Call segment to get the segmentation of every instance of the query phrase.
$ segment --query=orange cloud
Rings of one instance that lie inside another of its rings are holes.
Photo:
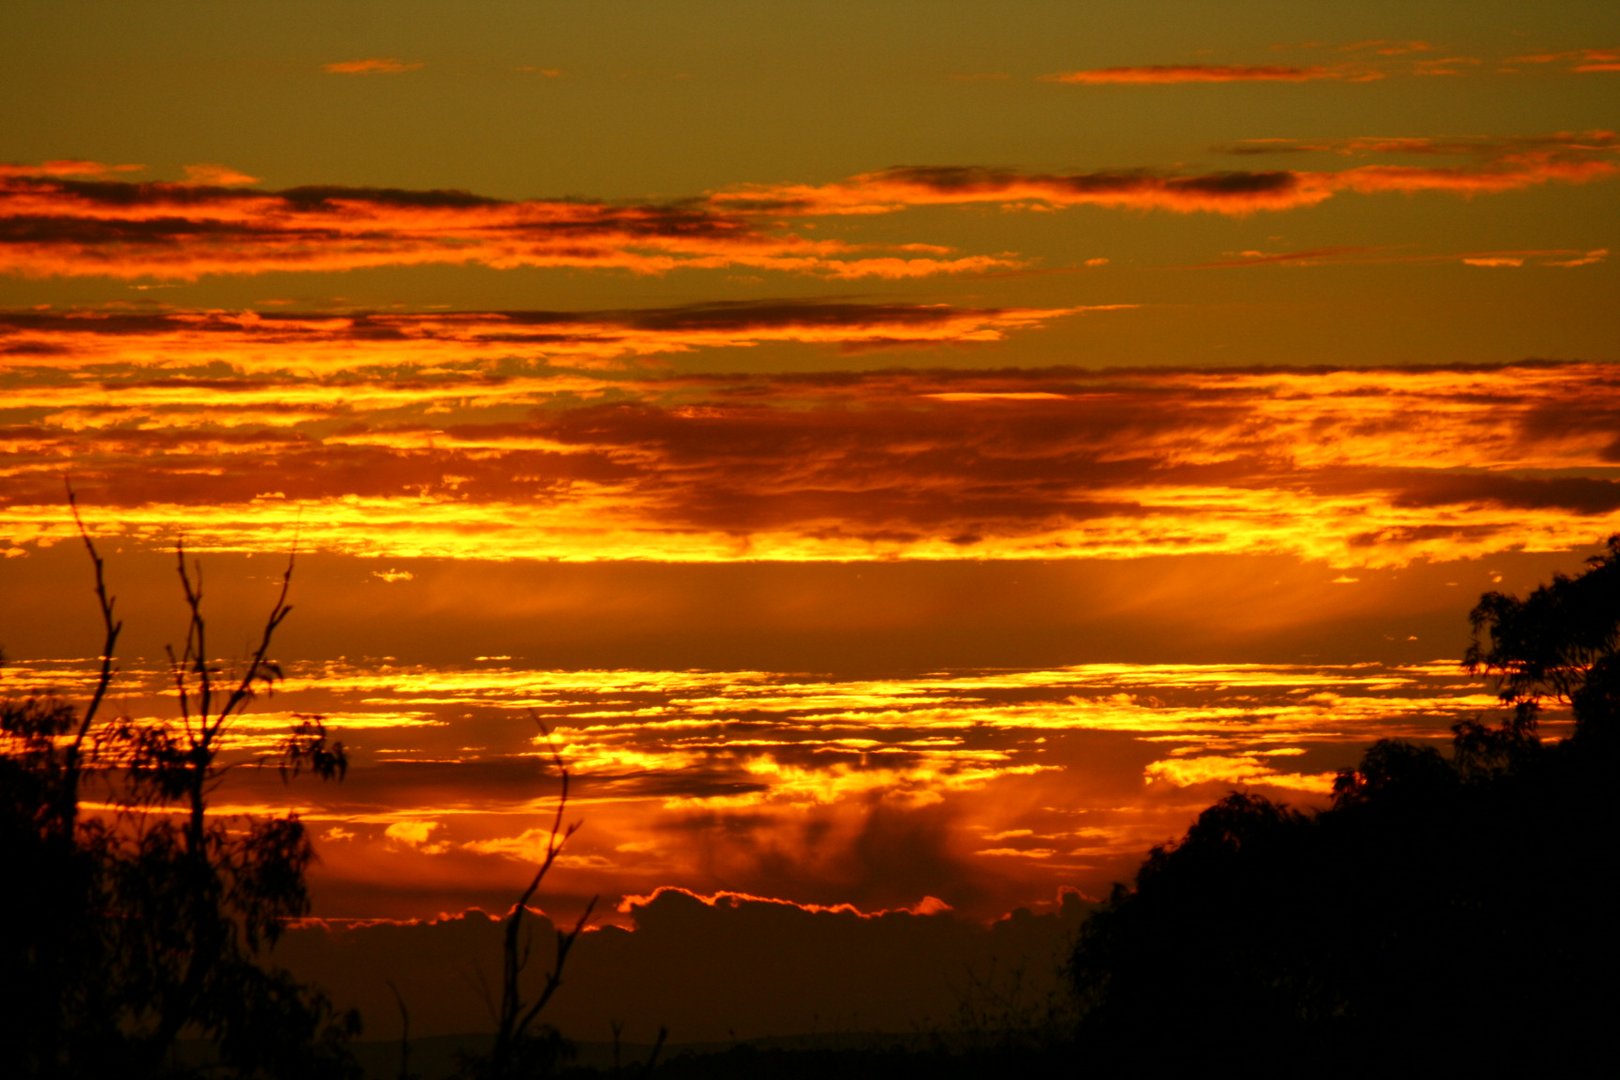
[[[1090,85],[1153,85],[1195,83],[1256,82],[1299,82],[1348,79],[1356,81],[1367,81],[1382,78],[1381,74],[1366,69],[1321,66],[1185,64],[1126,66],[1080,70],[1045,76],[1046,80],[1060,83]]]
[[[74,159],[60,159],[31,164],[0,163],[0,179],[11,177],[109,177],[124,173],[144,171],[145,166],[130,164],[112,165],[93,161]]]
[[[1484,165],[1493,162],[1511,163],[1552,159],[1573,161],[1604,160],[1620,152],[1620,137],[1610,130],[1593,130],[1585,132],[1560,132],[1538,136],[1484,137],[1361,136],[1345,138],[1300,140],[1281,138],[1257,138],[1218,148],[1223,152],[1240,155],[1319,153],[1347,156],[1383,155],[1428,157],[1433,156],[1469,157]]]
[[[1326,261],[1345,261],[1360,264],[1383,263],[1426,263],[1458,261],[1466,265],[1484,267],[1544,267],[1575,268],[1600,264],[1606,260],[1609,253],[1607,249],[1534,249],[1456,254],[1407,254],[1378,249],[1354,247],[1340,247],[1287,252],[1269,252],[1254,250],[1226,253],[1222,258],[1192,265],[1196,268],[1227,268],[1251,266],[1314,266]]]
[[[395,265],[479,264],[500,268],[535,266],[615,269],[658,274],[674,269],[742,267],[840,278],[900,278],[984,270],[1017,264],[1005,256],[959,256],[938,245],[860,245],[763,230],[750,218],[697,203],[615,204],[577,200],[500,200],[461,192],[339,187],[303,187],[271,192],[216,185],[90,181],[19,172],[0,176],[0,238],[6,245],[0,270],[31,275],[83,275],[190,280],[206,274],[339,270]]]
[[[1312,206],[1344,194],[1441,192],[1468,196],[1522,190],[1548,183],[1588,183],[1613,176],[1619,144],[1611,131],[1496,140],[1360,139],[1311,143],[1268,141],[1231,148],[1242,154],[1320,151],[1357,155],[1469,155],[1473,160],[1449,166],[1388,161],[1337,170],[1236,170],[1183,174],[1141,169],[1048,174],[970,166],[897,167],[825,184],[748,185],[681,202],[630,204],[561,199],[501,200],[453,190],[422,191],[326,186],[269,191],[238,187],[248,177],[211,166],[183,184],[74,179],[87,162],[0,173],[0,271],[29,275],[97,275],[133,279],[193,280],[203,275],[335,270],[432,264],[609,269],[654,275],[677,269],[745,268],[845,280],[985,272],[1020,266],[1016,254],[960,254],[945,246],[904,242],[864,243],[822,238],[789,224],[808,216],[882,214],[918,207],[991,204],[1009,209],[1060,209],[1078,206],[1236,215]]]
[[[1435,46],[1428,42],[1420,40],[1369,39],[1340,46],[1340,51],[1349,52],[1371,52],[1378,55],[1389,56],[1406,55],[1414,53],[1424,53],[1434,51]]]
[[[1278,210],[1308,205],[1330,198],[1332,191],[1302,183],[1302,176],[1286,171],[1250,172],[1233,171],[1195,175],[1166,175],[1143,171],[1042,174],[976,167],[902,167],[856,176],[833,184],[754,186],[718,193],[711,197],[716,206],[744,211],[810,215],[890,213],[911,207],[988,203],[1017,208],[1061,208],[1077,206],[1242,214],[1260,210]]]
[[[715,194],[710,200],[719,207],[745,211],[808,215],[879,214],[920,206],[995,204],[1007,208],[1055,209],[1078,206],[1238,215],[1316,205],[1347,191],[1361,194],[1436,192],[1470,195],[1521,190],[1551,182],[1584,183],[1612,177],[1620,141],[1610,131],[1502,140],[1358,139],[1304,143],[1284,140],[1260,140],[1230,148],[1240,154],[1323,151],[1347,154],[1468,154],[1476,159],[1466,165],[1443,167],[1372,163],[1337,171],[1313,170],[1226,171],[1200,174],[1164,174],[1144,170],[1059,174],[1037,174],[977,167],[900,167],[821,185],[795,184],[745,187]]]
[[[1564,63],[1568,65],[1569,70],[1578,73],[1608,73],[1620,71],[1620,49],[1602,48],[1587,48],[1575,50],[1520,55],[1508,58],[1507,63],[1538,64]]]
[[[227,187],[251,185],[258,183],[257,178],[227,166],[216,164],[191,164],[184,167],[185,183],[203,186],[214,186]]]
[[[1249,82],[1294,83],[1327,81],[1370,82],[1393,76],[1454,76],[1476,69],[1484,62],[1480,58],[1467,56],[1430,56],[1437,48],[1426,41],[1373,39],[1337,46],[1333,51],[1359,55],[1357,61],[1328,64],[1214,64],[1204,63],[1131,65],[1071,71],[1042,77],[1047,81],[1085,85],[1156,85]]]
[[[952,911],[951,905],[933,896],[926,896],[911,906],[863,911],[849,903],[828,905],[798,902],[728,890],[722,890],[706,895],[676,886],[659,886],[650,895],[624,895],[616,909],[622,914],[634,915],[637,909],[656,903],[664,895],[678,895],[697,902],[709,908],[734,909],[747,905],[763,905],[790,908],[807,913],[848,915],[861,919],[877,919],[895,915],[932,916]]]
[[[1574,71],[1581,73],[1594,73],[1601,72],[1605,73],[1620,72],[1620,50],[1587,50],[1581,61],[1575,66]]]
[[[1578,184],[1609,178],[1617,172],[1613,162],[1601,160],[1567,161],[1542,158],[1507,163],[1487,168],[1433,168],[1393,165],[1362,166],[1334,175],[1330,183],[1333,188],[1362,194],[1439,192],[1467,195],[1511,192],[1554,182]]]
[[[183,338],[174,370],[147,370],[171,346],[129,337],[133,365],[111,363],[125,338],[74,346],[101,360],[91,379],[66,379],[51,316],[26,313],[12,354],[0,518],[15,550],[65,534],[59,472],[70,463],[83,499],[117,507],[125,536],[152,541],[183,524],[194,547],[273,551],[295,522],[310,549],[389,557],[690,561],[1124,557],[1160,553],[1285,553],[1338,566],[1401,565],[1414,559],[1467,557],[1507,547],[1547,551],[1620,529],[1620,485],[1608,474],[1619,457],[1620,386],[1601,364],[1288,372],[1201,371],[827,372],[800,377],[640,376],[481,364],[528,332],[537,350],[577,329],[566,319],[472,321],[475,345],[458,361],[456,319],[370,318],[326,331],[269,325],[258,356],[230,343],[261,331],[218,319],[213,358],[247,355],[240,370],[200,365],[211,346]],[[622,313],[584,335],[586,350],[617,334],[670,349],[684,344],[996,333],[1055,314],[918,308],[828,310],[790,306],[773,310],[733,307]],[[289,371],[274,350],[305,352],[313,370]],[[345,369],[365,365],[368,336],[385,379]],[[332,358],[321,357],[323,332],[337,337]]]
[[[0,358],[67,369],[136,365],[169,370],[222,361],[239,373],[357,371],[376,367],[480,370],[493,360],[523,360],[596,366],[700,349],[749,347],[776,341],[860,349],[931,344],[980,344],[1003,340],[1007,334],[1076,314],[1128,310],[1134,305],[1097,305],[1063,308],[968,308],[936,304],[771,300],[687,305],[681,307],[570,312],[544,311],[326,314],[283,312],[182,312],[163,314],[0,312]],[[407,388],[383,384],[352,389],[363,400],[420,398]]]
[[[1461,75],[1482,65],[1483,61],[1478,58],[1462,56],[1430,58],[1413,61],[1410,73],[1420,77],[1440,77]]]
[[[1358,247],[1328,247],[1287,252],[1269,252],[1257,250],[1247,250],[1231,253],[1221,259],[1199,264],[1201,268],[1229,267],[1267,265],[1310,266],[1325,261],[1360,255],[1369,249]]]
[[[408,62],[395,58],[364,58],[323,64],[323,71],[334,74],[357,75],[386,74],[395,74],[419,70],[425,66],[423,62]]]
[[[1606,260],[1610,253],[1607,248],[1590,249],[1582,253],[1558,253],[1561,257],[1548,260],[1545,265],[1564,268],[1574,268],[1597,264]]]

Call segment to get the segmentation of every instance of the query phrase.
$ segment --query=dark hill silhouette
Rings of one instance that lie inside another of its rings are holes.
[[[1494,680],[1511,715],[1493,727],[1477,720],[1457,725],[1451,756],[1403,741],[1380,741],[1338,779],[1330,808],[1308,815],[1255,795],[1233,794],[1203,812],[1179,842],[1152,850],[1132,888],[1118,887],[1106,907],[1085,923],[1070,968],[1082,1010],[1079,1056],[1114,1068],[1230,1061],[1261,1072],[1353,1072],[1422,1066],[1490,1074],[1531,1063],[1554,1075],[1580,1072],[1612,1047],[1617,940],[1613,882],[1620,879],[1614,787],[1620,638],[1620,536],[1580,576],[1556,578],[1524,599],[1487,593],[1471,615],[1476,638],[1466,657],[1471,669]],[[1536,733],[1544,700],[1572,706],[1575,734],[1554,744]]]

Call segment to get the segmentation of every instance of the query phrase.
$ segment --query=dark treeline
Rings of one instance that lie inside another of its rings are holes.
[[[1123,887],[1083,927],[1071,968],[1082,1011],[1078,1039],[1083,1057],[1100,1064],[1224,1060],[1275,1071],[1357,1072],[1422,1064],[1457,1073],[1535,1063],[1552,1076],[1576,1071],[1612,1041],[1617,931],[1613,892],[1620,846],[1614,788],[1620,693],[1620,537],[1578,578],[1559,577],[1523,599],[1487,593],[1471,615],[1476,639],[1466,659],[1471,670],[1494,680],[1509,716],[1499,724],[1457,724],[1451,754],[1401,741],[1380,741],[1337,780],[1330,808],[1310,815],[1254,795],[1233,794],[1204,811],[1179,843],[1151,851],[1132,889]],[[1544,701],[1572,706],[1574,735],[1552,744],[1537,736]]]
[[[1487,593],[1474,610],[1467,665],[1499,690],[1504,718],[1458,723],[1449,754],[1407,741],[1381,740],[1338,777],[1329,807],[1307,813],[1253,794],[1233,793],[1204,811],[1181,840],[1152,850],[1136,876],[1085,922],[1067,965],[1074,997],[1037,1017],[1007,1017],[999,1028],[845,1047],[744,1045],[698,1055],[671,1051],[605,1072],[571,1064],[568,1044],[539,1020],[582,924],[562,933],[537,995],[519,984],[530,955],[520,916],[509,919],[493,1049],[460,1061],[467,1076],[821,1077],[1136,1074],[1215,1065],[1262,1074],[1357,1073],[1386,1068],[1495,1072],[1526,1066],[1556,1074],[1580,1071],[1606,1046],[1615,1003],[1617,838],[1613,784],[1620,720],[1620,536],[1577,578],[1558,577],[1523,599]],[[285,579],[257,652],[228,675],[207,657],[199,575],[180,560],[181,581],[191,618],[188,640],[173,658],[181,717],[150,727],[97,717],[112,671],[108,659],[91,700],[81,709],[53,697],[7,698],[0,713],[0,861],[11,884],[0,891],[0,1047],[6,1069],[21,1076],[354,1076],[356,1019],[269,962],[284,920],[308,910],[303,874],[312,853],[296,817],[219,820],[208,807],[234,716],[279,675],[266,650],[286,610]],[[292,730],[275,763],[338,779],[346,761],[314,718]],[[557,760],[565,784],[547,851],[523,899],[533,895],[572,829],[564,820],[567,769]],[[110,659],[120,630],[88,536]],[[1544,708],[1569,706],[1574,728],[1556,742],[1542,739]],[[408,1040],[385,1074],[411,1073]],[[83,812],[90,797],[112,810]]]

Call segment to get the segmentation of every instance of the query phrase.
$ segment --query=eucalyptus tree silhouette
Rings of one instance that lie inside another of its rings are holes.
[[[314,853],[296,814],[215,814],[208,800],[225,774],[246,762],[232,744],[236,718],[282,677],[270,653],[273,636],[290,612],[291,556],[254,651],[232,670],[209,653],[200,567],[175,550],[188,620],[184,645],[168,654],[179,716],[171,720],[102,719],[120,630],[100,556],[69,492],[70,504],[91,561],[104,633],[95,687],[82,710],[51,694],[3,701],[0,717],[0,859],[12,884],[0,892],[0,1051],[27,1076],[144,1076],[179,1071],[175,1050],[180,1039],[209,1041],[220,1065],[244,1075],[342,1076],[353,1072],[343,1042],[359,1028],[356,1016],[338,1013],[321,994],[262,962],[288,919],[308,912],[304,873]],[[324,778],[341,778],[347,764],[341,743],[331,741],[320,718],[306,716],[293,725],[274,752],[256,763],[277,765],[287,779],[307,769]],[[98,797],[91,813],[87,789]]]
[[[1502,702],[1515,708],[1514,723],[1533,731],[1543,699],[1550,697],[1571,706],[1576,726],[1575,738],[1588,742],[1613,743],[1620,709],[1620,534],[1608,539],[1605,552],[1588,560],[1589,569],[1574,579],[1560,574],[1522,600],[1495,592],[1485,594],[1470,615],[1475,637],[1465,657],[1470,672],[1486,674],[1496,682]]]
[[[1234,793],[1203,812],[1179,842],[1153,849],[1131,888],[1117,886],[1108,904],[1084,925],[1069,966],[1081,1008],[1081,1053],[1103,1068],[1138,1066],[1147,1047],[1161,1066],[1230,1059],[1262,1073],[1361,1072],[1373,1067],[1435,1067],[1454,1072],[1536,1066],[1559,1075],[1586,1066],[1609,1046],[1620,938],[1609,897],[1620,874],[1620,813],[1612,794],[1616,762],[1616,653],[1620,630],[1620,536],[1576,578],[1557,577],[1524,599],[1486,593],[1471,615],[1475,636],[1464,663],[1494,680],[1510,714],[1494,726],[1478,719],[1455,725],[1452,755],[1398,740],[1379,741],[1337,779],[1330,808],[1307,815],[1254,795]],[[1573,706],[1575,735],[1550,745],[1537,734],[1542,704],[1550,697]]]

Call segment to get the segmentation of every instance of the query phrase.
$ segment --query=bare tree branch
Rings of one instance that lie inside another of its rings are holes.
[[[410,1026],[409,1013],[404,999],[393,979],[388,979],[386,984],[393,996],[400,1014],[402,1027],[400,1043],[400,1057],[399,1080],[410,1080],[409,1063],[409,1032]]]
[[[80,725],[69,750],[70,768],[76,768],[79,752],[110,685],[115,646],[122,629],[122,620],[115,620],[113,613],[115,599],[109,596],[105,585],[104,564],[79,513],[76,498],[71,482],[67,482],[67,496],[71,512],[81,538],[88,552],[94,568],[96,593],[104,630],[100,669],[95,689],[85,709]]]
[[[564,824],[569,797],[571,774],[551,733],[540,718],[531,714],[546,742],[561,783],[543,857],[508,917],[503,942],[502,990],[495,1039],[489,1063],[491,1076],[504,1077],[512,1070],[516,1053],[531,1028],[561,985],[568,957],[589,921],[599,897],[593,897],[570,930],[556,930],[555,960],[536,1001],[525,1003],[519,981],[532,956],[532,942],[523,934],[523,919],[530,903],[567,843],[580,826],[580,822]]]

